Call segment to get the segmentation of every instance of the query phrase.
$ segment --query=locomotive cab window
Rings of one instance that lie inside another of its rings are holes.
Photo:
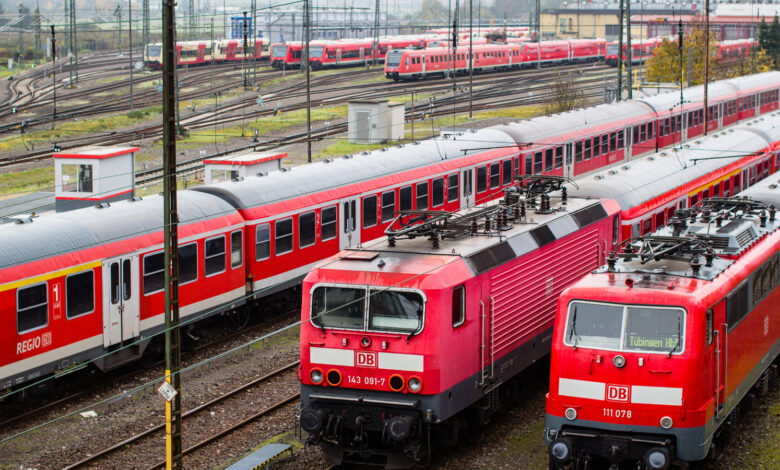
[[[352,288],[321,286],[314,289],[311,301],[311,321],[314,326],[328,328],[363,329],[364,323],[365,289],[359,288]]]
[[[204,259],[205,273],[207,277],[221,273],[225,271],[226,261],[226,256],[225,235],[212,238],[205,241]]]
[[[371,289],[368,301],[368,326],[370,330],[393,331],[408,333],[412,333],[421,329],[423,318],[424,304],[422,296],[415,292],[380,289]]]
[[[465,286],[458,286],[453,289],[452,302],[452,324],[453,328],[460,326],[465,322]]]
[[[90,313],[94,311],[94,274],[92,270],[66,276],[65,294],[66,298],[66,318],[70,319]]]
[[[569,306],[567,324],[563,340],[567,346],[614,350],[672,354],[682,352],[684,347],[685,311],[677,307],[667,307],[611,304],[581,301],[572,301]]]
[[[17,289],[17,332],[20,334],[44,327],[48,324],[48,284],[45,282],[39,284]]]

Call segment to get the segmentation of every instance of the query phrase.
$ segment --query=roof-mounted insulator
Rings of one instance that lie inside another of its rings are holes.
[[[475,217],[471,219],[470,226],[470,233],[473,235],[477,234],[478,230],[478,223],[476,217]]]
[[[567,203],[568,195],[567,188],[566,186],[562,186],[561,191],[561,205],[565,206]]]
[[[607,259],[607,263],[608,271],[612,272],[616,271],[615,270],[617,259],[616,254],[614,250],[611,250]]]
[[[695,256],[691,259],[690,264],[693,275],[696,276],[699,274],[701,268],[701,264],[698,259],[698,256]]]
[[[769,208],[769,220],[772,222],[776,221],[775,220],[775,216],[776,210],[774,205],[770,205]]]

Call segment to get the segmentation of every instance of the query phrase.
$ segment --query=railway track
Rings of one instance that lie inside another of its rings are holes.
[[[299,361],[294,361],[249,382],[233,389],[207,402],[188,410],[181,415],[184,420],[190,419],[206,411],[210,411],[219,405],[228,406],[231,399],[240,400],[244,399],[244,395],[254,388],[267,384],[270,380],[292,372],[299,365]],[[196,443],[185,448],[183,452],[186,455],[209,444],[214,442],[272,412],[299,399],[300,394],[296,392],[285,394],[270,405],[219,431],[200,439]],[[137,444],[142,440],[156,437],[159,441],[159,435],[165,431],[165,423],[160,423],[119,442],[114,445],[86,456],[82,459],[63,468],[67,470],[81,468],[87,465],[93,465],[112,454],[120,450]],[[166,463],[162,461],[151,465],[147,468],[153,469],[163,467]]]

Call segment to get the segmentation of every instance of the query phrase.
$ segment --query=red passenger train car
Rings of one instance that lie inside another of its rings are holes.
[[[780,253],[780,223],[774,214],[780,202],[780,191],[774,177],[740,193],[738,198],[708,198],[691,209],[678,211],[670,226],[653,234],[627,240],[609,258],[606,265],[565,291],[560,299],[554,331],[549,393],[546,404],[546,438],[549,444],[550,468],[592,468],[602,461],[613,466],[628,465],[657,470],[668,470],[674,461],[699,461],[722,450],[739,416],[740,404],[749,393],[765,394],[780,351],[780,318],[777,314]]]

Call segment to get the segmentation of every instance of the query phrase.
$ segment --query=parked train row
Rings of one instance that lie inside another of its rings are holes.
[[[574,177],[635,159],[702,133],[701,87],[687,88],[684,109],[675,108],[676,92],[468,132],[330,160],[260,176],[180,191],[181,314],[184,321],[235,310],[298,285],[317,262],[350,247],[380,239],[398,211],[430,209],[453,211],[499,198],[518,174],[541,174]],[[0,254],[0,390],[6,390],[64,370],[76,364],[94,360],[97,367],[107,370],[140,358],[163,326],[162,197],[151,197],[33,218],[27,223],[0,225],[4,249]],[[780,72],[771,72],[714,83],[710,89],[710,131],[777,111]]]
[[[552,468],[591,468],[603,456],[616,466],[630,461],[629,468],[668,469],[672,460],[702,460],[742,397],[763,377],[780,350],[780,319],[776,315],[780,231],[773,204],[780,204],[780,193],[774,183],[780,163],[780,115],[774,113],[725,131],[576,180],[570,186],[563,177],[527,176],[505,190],[505,198],[450,214],[414,209],[394,215],[383,239],[348,249],[320,263],[304,280],[301,321],[301,426],[331,463],[375,464],[391,468],[411,468],[430,459],[433,441],[454,445],[470,424],[485,424],[506,399],[517,398],[521,373],[554,351],[546,420]],[[731,197],[749,195],[754,184],[765,205]],[[724,201],[726,209],[714,209],[712,200]]]

